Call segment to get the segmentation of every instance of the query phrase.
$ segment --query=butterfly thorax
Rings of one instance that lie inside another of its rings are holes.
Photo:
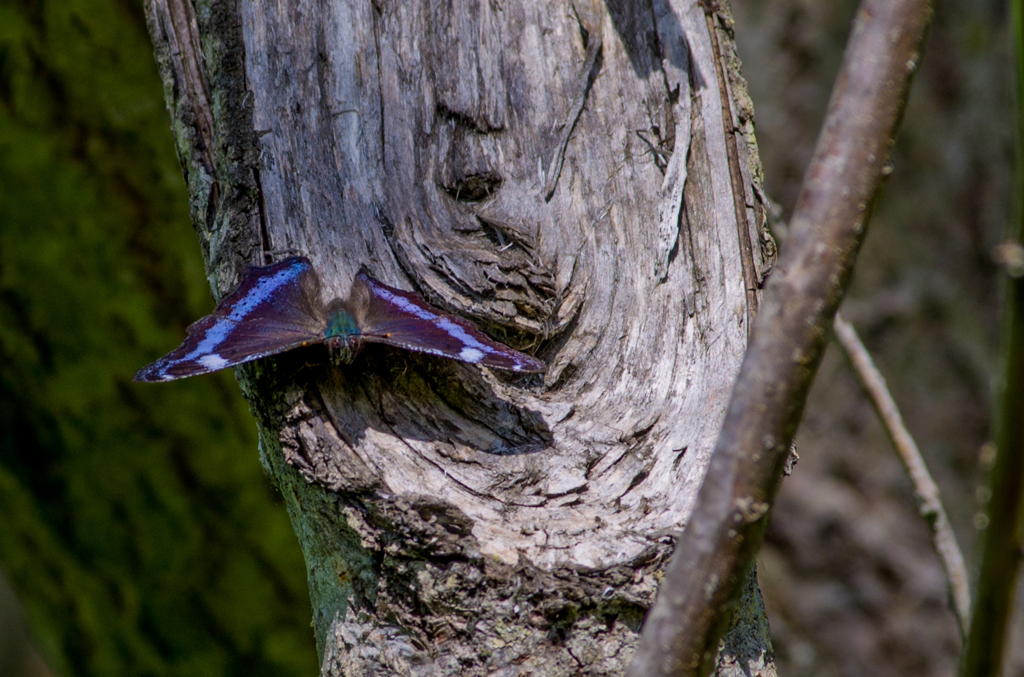
[[[351,363],[356,354],[361,350],[363,343],[359,327],[353,315],[339,302],[334,302],[328,309],[328,319],[325,334],[325,343],[329,350],[332,361],[336,364],[346,364]]]

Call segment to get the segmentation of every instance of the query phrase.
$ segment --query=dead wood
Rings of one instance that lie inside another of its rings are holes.
[[[573,4],[476,2],[196,3],[149,0],[147,11],[211,282],[220,294],[231,287],[245,265],[288,252],[310,256],[328,289],[342,296],[361,264],[386,283],[416,290],[438,306],[473,319],[493,335],[546,360],[550,370],[544,377],[516,377],[380,347],[366,350],[349,369],[330,369],[316,352],[290,354],[238,371],[260,428],[261,458],[285,499],[306,557],[324,674],[623,674],[673,540],[694,503],[746,344],[751,302],[775,255],[754,185],[760,181],[749,106],[732,47],[729,16],[708,17],[696,2]]]
[[[709,468],[686,530],[681,535],[654,608],[650,612],[630,675],[707,675],[714,667],[720,641],[744,581],[759,549],[809,390],[828,339],[833,317],[845,292],[887,164],[931,14],[930,0],[863,0],[859,9],[812,161],[807,171],[779,264],[768,283]]]

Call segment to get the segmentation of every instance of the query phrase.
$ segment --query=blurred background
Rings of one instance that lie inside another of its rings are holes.
[[[0,675],[313,675],[317,670],[303,562],[284,509],[259,464],[254,424],[230,372],[163,387],[132,385],[133,371],[179,343],[184,327],[212,307],[142,11],[138,0],[1,0],[0,5]],[[991,383],[998,333],[995,272],[991,257],[1009,211],[1012,106],[1004,4],[989,0],[940,2],[893,159],[894,171],[879,203],[844,311],[870,349],[934,473],[969,564],[975,561],[979,451],[988,437]],[[798,440],[800,463],[783,485],[759,568],[781,675],[950,675],[960,646],[939,565],[907,482],[870,407],[840,356],[831,347],[817,379]],[[788,219],[816,136],[856,5],[852,0],[733,0],[738,45],[752,97],[768,193]],[[1007,675],[1024,675],[1024,657],[1017,656]]]
[[[180,343],[184,327],[213,306],[188,212],[188,200],[139,0],[0,0],[0,568],[21,602],[19,612],[7,587],[0,585],[0,675],[63,675],[315,675],[317,668],[304,563],[284,508],[259,464],[255,426],[230,371],[161,388],[131,383],[135,370]],[[27,651],[13,628],[19,617],[26,621],[34,642]]]
[[[976,496],[984,476],[978,456],[990,433],[991,389],[998,344],[997,287],[991,251],[1001,238],[1010,209],[1013,105],[1005,4],[989,0],[937,0],[935,16],[892,159],[893,171],[878,203],[843,312],[856,327],[884,377],[937,482],[972,575],[977,558]],[[908,482],[871,408],[838,350],[831,345],[813,387],[797,441],[800,461],[782,486],[758,566],[781,676],[946,676],[954,674],[961,645],[942,572]],[[732,0],[738,49],[755,108],[756,126],[768,195],[779,203],[784,221],[791,214],[857,6],[852,0]],[[1019,648],[1005,675],[1024,675],[1024,635],[1018,622],[1010,646]]]

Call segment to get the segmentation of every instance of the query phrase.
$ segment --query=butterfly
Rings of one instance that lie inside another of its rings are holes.
[[[349,364],[365,343],[381,343],[409,350],[515,372],[538,373],[546,371],[545,363],[488,338],[473,323],[434,308],[416,294],[391,287],[371,277],[364,266],[356,276],[347,299],[336,298],[324,303],[319,277],[306,257],[291,257],[269,266],[250,268],[237,288],[221,301],[212,312],[190,326],[182,346],[137,372],[133,380],[141,382],[167,381],[208,373],[312,344],[325,343],[335,364]]]

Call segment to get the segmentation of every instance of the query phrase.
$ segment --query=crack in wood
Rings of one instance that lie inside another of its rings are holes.
[[[589,34],[589,41],[585,55],[585,60],[578,79],[579,86],[571,104],[569,113],[565,122],[562,127],[562,133],[548,167],[544,187],[544,201],[549,201],[552,197],[556,188],[564,160],[564,154],[572,132],[583,109],[590,88],[597,76],[595,69],[602,47],[602,38],[597,30],[591,30]]]

